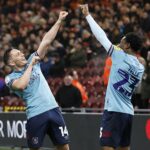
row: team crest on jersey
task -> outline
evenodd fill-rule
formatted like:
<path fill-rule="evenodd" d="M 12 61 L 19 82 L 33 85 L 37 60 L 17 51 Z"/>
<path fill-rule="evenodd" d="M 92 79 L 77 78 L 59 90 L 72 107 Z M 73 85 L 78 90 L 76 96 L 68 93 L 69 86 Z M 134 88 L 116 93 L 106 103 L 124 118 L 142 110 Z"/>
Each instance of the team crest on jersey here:
<path fill-rule="evenodd" d="M 33 137 L 32 140 L 33 145 L 34 144 L 38 144 L 39 140 L 38 142 L 38 137 Z"/>

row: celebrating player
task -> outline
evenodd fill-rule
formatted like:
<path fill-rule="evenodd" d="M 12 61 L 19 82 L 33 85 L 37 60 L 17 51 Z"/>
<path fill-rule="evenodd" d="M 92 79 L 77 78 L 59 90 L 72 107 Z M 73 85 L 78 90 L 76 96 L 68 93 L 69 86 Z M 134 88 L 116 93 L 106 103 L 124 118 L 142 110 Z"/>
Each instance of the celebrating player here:
<path fill-rule="evenodd" d="M 113 150 L 119 147 L 122 150 L 129 150 L 130 143 L 131 129 L 133 116 L 134 112 L 133 107 L 131 103 L 131 99 L 134 89 L 142 78 L 144 70 L 144 66 L 140 62 L 136 56 L 136 52 L 140 49 L 141 45 L 141 40 L 137 35 L 133 33 L 129 33 L 124 36 L 121 40 L 119 46 L 115 46 L 110 42 L 102 28 L 97 24 L 90 14 L 88 9 L 88 5 L 87 4 L 83 5 L 79 5 L 92 31 L 96 38 L 102 45 L 105 49 L 112 60 L 112 65 L 108 84 L 106 93 L 104 111 L 101 124 L 100 131 L 100 143 L 103 149 L 104 150 Z"/>
<path fill-rule="evenodd" d="M 25 101 L 27 109 L 26 111 L 27 117 L 27 139 L 30 150 L 39 150 L 42 145 L 45 134 L 49 135 L 54 145 L 56 146 L 57 150 L 69 150 L 68 142 L 69 138 L 68 132 L 65 123 L 58 106 L 52 93 L 41 71 L 39 61 L 44 58 L 48 48 L 56 36 L 62 21 L 65 19 L 68 13 L 64 11 L 60 11 L 59 17 L 57 21 L 50 30 L 46 33 L 41 42 L 38 50 L 31 55 L 27 61 L 24 55 L 20 50 L 15 49 L 11 49 L 5 52 L 4 57 L 4 61 L 7 65 L 12 66 L 13 72 L 7 76 L 6 76 L 5 80 L 7 85 L 12 91 L 18 95 Z"/>

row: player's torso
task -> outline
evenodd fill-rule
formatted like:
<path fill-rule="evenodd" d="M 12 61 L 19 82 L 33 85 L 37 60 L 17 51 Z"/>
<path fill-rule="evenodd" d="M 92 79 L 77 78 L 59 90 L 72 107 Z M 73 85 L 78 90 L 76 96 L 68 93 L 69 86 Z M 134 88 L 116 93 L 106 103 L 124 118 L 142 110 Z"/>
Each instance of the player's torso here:
<path fill-rule="evenodd" d="M 32 70 L 32 71 L 29 82 L 27 86 L 23 91 L 19 90 L 13 90 L 14 92 L 20 96 L 25 100 L 28 99 L 29 96 L 30 98 L 35 95 L 36 95 L 36 93 L 38 90 L 40 86 L 41 79 L 42 77 L 40 69 L 36 66 L 34 66 Z M 15 76 L 21 77 L 24 73 L 28 65 L 23 70 L 19 72 L 15 72 L 14 75 Z"/>
<path fill-rule="evenodd" d="M 143 67 L 139 62 L 136 57 L 129 55 L 126 54 L 120 62 L 113 64 L 112 65 L 109 81 L 107 89 L 106 96 L 105 109 L 109 109 L 113 111 L 118 110 L 116 111 L 121 112 L 133 114 L 133 107 L 131 103 L 131 99 L 135 86 L 137 85 L 141 78 L 143 73 Z"/>
<path fill-rule="evenodd" d="M 30 80 L 27 86 L 23 91 L 15 90 L 14 92 L 21 97 L 25 101 L 27 108 L 27 117 L 30 118 L 41 113 L 54 108 L 58 107 L 58 104 L 57 104 L 53 95 L 46 80 L 43 75 L 40 68 L 39 64 L 38 64 L 33 67 L 32 72 L 30 78 Z M 23 75 L 25 70 L 21 72 L 20 72 L 18 76 L 22 76 Z"/>

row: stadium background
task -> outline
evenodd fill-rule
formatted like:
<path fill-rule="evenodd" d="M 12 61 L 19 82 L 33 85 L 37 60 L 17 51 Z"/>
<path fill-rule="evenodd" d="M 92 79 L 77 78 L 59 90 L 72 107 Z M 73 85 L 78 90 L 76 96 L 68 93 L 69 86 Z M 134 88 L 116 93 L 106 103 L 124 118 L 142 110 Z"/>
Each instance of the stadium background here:
<path fill-rule="evenodd" d="M 44 33 L 53 25 L 57 18 L 60 10 L 66 10 L 70 13 L 67 18 L 63 23 L 55 40 L 49 49 L 48 54 L 42 62 L 41 65 L 42 70 L 55 96 L 59 88 L 63 83 L 63 77 L 74 70 L 76 70 L 78 74 L 80 83 L 85 87 L 88 97 L 87 101 L 82 103 L 79 109 L 76 110 L 78 113 L 101 112 L 104 102 L 105 91 L 107 84 L 104 82 L 107 77 L 103 75 L 105 67 L 109 67 L 105 64 L 106 56 L 106 52 L 96 40 L 91 33 L 87 23 L 86 22 L 79 9 L 77 8 L 78 4 L 85 1 L 69 0 L 52 0 L 54 1 L 46 0 L 0 0 L 0 75 L 0 110 L 3 112 L 13 112 L 17 113 L 25 110 L 24 103 L 17 96 L 12 94 L 5 85 L 4 80 L 5 75 L 12 71 L 10 67 L 3 65 L 3 55 L 5 51 L 11 47 L 14 47 L 23 51 L 27 56 L 37 49 Z M 89 5 L 90 10 L 93 16 L 106 32 L 110 40 L 115 44 L 117 44 L 123 35 L 131 31 L 136 32 L 143 39 L 143 46 L 142 51 L 137 54 L 138 56 L 142 56 L 147 63 L 146 69 L 146 73 L 150 80 L 150 65 L 148 56 L 148 52 L 150 47 L 150 4 L 148 0 L 85 0 Z M 140 92 L 135 93 L 134 105 L 137 113 L 143 113 L 147 115 L 149 114 L 149 95 L 150 83 L 148 79 L 145 84 L 144 79 L 143 80 Z M 148 128 L 148 133 L 150 132 L 150 128 Z M 145 133 L 145 140 L 147 137 Z M 75 110 L 71 110 L 72 113 Z M 97 120 L 95 120 L 96 124 Z M 145 126 L 145 122 L 143 122 Z"/>

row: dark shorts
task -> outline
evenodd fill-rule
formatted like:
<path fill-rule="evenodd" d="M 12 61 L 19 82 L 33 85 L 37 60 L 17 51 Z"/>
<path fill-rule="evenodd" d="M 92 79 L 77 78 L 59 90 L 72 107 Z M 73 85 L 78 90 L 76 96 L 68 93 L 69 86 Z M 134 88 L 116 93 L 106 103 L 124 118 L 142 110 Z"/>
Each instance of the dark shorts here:
<path fill-rule="evenodd" d="M 117 112 L 113 112 L 107 111 L 105 110 L 103 114 L 100 129 L 100 145 L 103 146 L 107 146 L 115 148 L 120 147 L 125 147 L 130 145 L 130 141 L 131 133 L 132 124 L 133 116 L 129 114 L 121 113 Z"/>
<path fill-rule="evenodd" d="M 27 129 L 27 140 L 29 148 L 38 148 L 42 146 L 45 135 L 48 134 L 52 141 L 54 145 L 60 145 L 67 144 L 69 141 L 69 137 L 67 129 L 63 118 L 59 109 L 60 108 L 56 108 L 51 110 L 50 110 L 36 116 L 29 119 L 27 122 L 26 131 Z"/>

